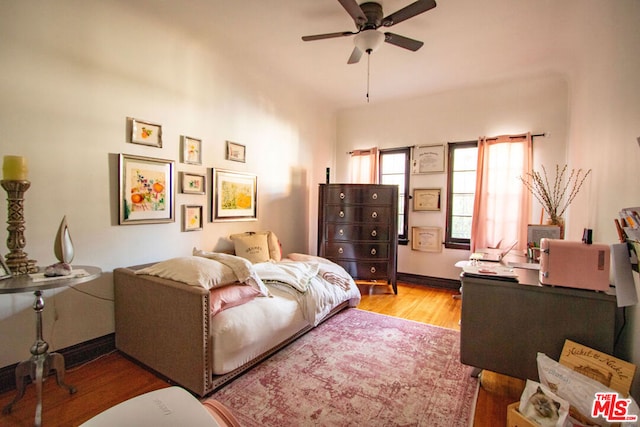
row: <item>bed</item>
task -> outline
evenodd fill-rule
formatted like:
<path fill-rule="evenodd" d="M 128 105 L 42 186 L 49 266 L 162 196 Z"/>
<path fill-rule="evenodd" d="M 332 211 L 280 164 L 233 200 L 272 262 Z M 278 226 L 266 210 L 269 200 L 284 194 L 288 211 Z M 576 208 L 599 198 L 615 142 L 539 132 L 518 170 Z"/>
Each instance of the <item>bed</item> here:
<path fill-rule="evenodd" d="M 200 396 L 205 396 L 280 349 L 342 309 L 357 306 L 360 300 L 360 293 L 356 284 L 343 268 L 325 259 L 311 255 L 295 254 L 254 262 L 244 257 L 194 249 L 192 255 L 140 266 L 114 269 L 116 347 L 123 353 L 145 365 L 160 375 Z M 231 291 L 233 296 L 219 294 Z"/>

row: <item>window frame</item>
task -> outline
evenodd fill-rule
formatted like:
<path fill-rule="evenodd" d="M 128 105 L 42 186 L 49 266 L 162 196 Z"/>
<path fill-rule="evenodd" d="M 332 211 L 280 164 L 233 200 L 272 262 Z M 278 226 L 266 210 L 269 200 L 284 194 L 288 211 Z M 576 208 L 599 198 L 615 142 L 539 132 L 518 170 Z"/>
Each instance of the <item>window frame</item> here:
<path fill-rule="evenodd" d="M 383 156 L 386 154 L 400 154 L 404 153 L 405 157 L 404 186 L 405 186 L 404 203 L 404 207 L 403 212 L 398 212 L 398 214 L 403 214 L 403 219 L 402 230 L 398 229 L 398 245 L 408 245 L 409 239 L 409 201 L 411 197 L 410 192 L 410 187 L 411 155 L 411 147 L 399 147 L 401 148 L 380 149 L 378 155 L 379 168 L 378 175 L 378 181 L 382 184 Z"/>
<path fill-rule="evenodd" d="M 477 147 L 479 141 L 471 140 L 473 141 L 448 142 L 447 159 L 448 163 L 447 172 L 447 192 L 446 215 L 445 242 L 445 248 L 456 249 L 470 250 L 470 239 L 452 238 L 452 215 L 453 199 L 452 195 L 453 191 L 453 162 L 456 149 L 468 148 L 473 147 Z"/>

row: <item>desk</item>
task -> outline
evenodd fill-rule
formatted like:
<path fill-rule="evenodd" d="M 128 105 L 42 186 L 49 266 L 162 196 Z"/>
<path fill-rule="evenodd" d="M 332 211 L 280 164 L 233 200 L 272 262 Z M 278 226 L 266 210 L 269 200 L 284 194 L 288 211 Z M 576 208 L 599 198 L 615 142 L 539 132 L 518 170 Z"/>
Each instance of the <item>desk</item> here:
<path fill-rule="evenodd" d="M 56 370 L 56 379 L 58 385 L 67 389 L 71 395 L 76 392 L 75 388 L 64 383 L 65 368 L 63 355 L 59 353 L 48 353 L 49 344 L 42 338 L 42 312 L 44 308 L 44 300 L 41 293 L 45 290 L 67 286 L 72 286 L 93 280 L 100 276 L 101 271 L 98 267 L 84 266 L 74 266 L 73 270 L 83 270 L 88 274 L 80 276 L 62 276 L 51 280 L 41 281 L 35 281 L 28 275 L 20 275 L 0 281 L 0 294 L 4 294 L 28 292 L 33 292 L 35 296 L 33 308 L 36 314 L 36 339 L 30 350 L 32 355 L 30 359 L 19 363 L 16 369 L 16 385 L 17 393 L 13 401 L 3 408 L 3 413 L 10 413 L 13 405 L 23 397 L 25 389 L 25 380 L 28 375 L 36 385 L 37 401 L 34 426 L 41 426 L 42 400 L 42 386 L 43 378 L 52 370 Z"/>
<path fill-rule="evenodd" d="M 615 295 L 586 290 L 538 285 L 538 270 L 516 269 L 518 280 L 505 280 L 465 275 L 461 276 L 463 293 L 461 319 L 461 363 L 522 379 L 538 379 L 536 355 L 541 352 L 558 361 L 565 339 L 569 339 L 603 352 L 613 355 L 617 306 Z"/>

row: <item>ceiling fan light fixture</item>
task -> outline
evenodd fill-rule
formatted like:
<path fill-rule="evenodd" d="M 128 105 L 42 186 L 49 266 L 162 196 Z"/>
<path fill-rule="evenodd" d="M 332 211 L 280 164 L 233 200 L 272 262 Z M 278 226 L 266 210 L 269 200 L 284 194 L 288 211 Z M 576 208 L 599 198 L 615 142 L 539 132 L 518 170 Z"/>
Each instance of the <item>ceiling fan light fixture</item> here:
<path fill-rule="evenodd" d="M 354 44 L 363 52 L 371 53 L 377 49 L 381 45 L 385 38 L 385 34 L 376 30 L 371 29 L 365 30 L 357 34 L 354 39 Z"/>

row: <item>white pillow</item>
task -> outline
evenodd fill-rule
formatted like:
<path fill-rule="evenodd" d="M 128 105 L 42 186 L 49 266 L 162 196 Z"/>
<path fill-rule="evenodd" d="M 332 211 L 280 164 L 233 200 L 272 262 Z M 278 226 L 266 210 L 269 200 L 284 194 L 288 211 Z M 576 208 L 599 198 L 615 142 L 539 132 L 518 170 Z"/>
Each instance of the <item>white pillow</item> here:
<path fill-rule="evenodd" d="M 231 268 L 224 264 L 217 261 L 206 258 L 193 256 L 170 259 L 136 271 L 136 274 L 145 274 L 176 281 L 192 286 L 200 286 L 206 289 L 210 289 L 230 284 L 238 281 L 234 272 Z"/>
<path fill-rule="evenodd" d="M 200 250 L 194 247 L 192 253 L 194 256 L 207 258 L 221 263 L 231 268 L 235 276 L 238 281 L 253 287 L 260 291 L 265 296 L 271 296 L 271 295 L 268 289 L 254 269 L 251 261 L 242 257 L 223 253 L 211 252 Z"/>

